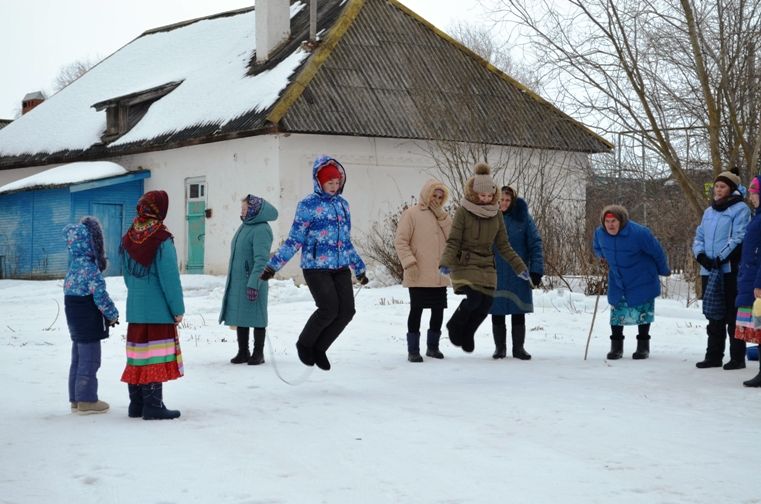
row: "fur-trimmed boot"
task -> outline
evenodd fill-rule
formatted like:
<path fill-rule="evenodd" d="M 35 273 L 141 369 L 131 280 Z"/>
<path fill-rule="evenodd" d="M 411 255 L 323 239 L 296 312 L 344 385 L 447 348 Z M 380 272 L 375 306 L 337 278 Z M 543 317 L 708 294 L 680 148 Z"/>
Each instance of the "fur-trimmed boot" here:
<path fill-rule="evenodd" d="M 611 335 L 611 347 L 610 351 L 607 355 L 607 359 L 614 360 L 621 359 L 623 355 L 623 348 L 624 342 L 623 338 L 619 339 L 615 339 Z"/>
<path fill-rule="evenodd" d="M 492 324 L 493 335 L 493 339 L 495 344 L 495 350 L 492 356 L 493 359 L 502 359 L 506 358 L 506 326 L 504 325 Z"/>
<path fill-rule="evenodd" d="M 248 334 L 244 335 L 238 334 L 237 337 L 238 349 L 238 353 L 229 361 L 233 364 L 237 364 L 246 363 L 251 356 L 249 349 L 249 338 Z"/>
<path fill-rule="evenodd" d="M 531 355 L 524 349 L 526 330 L 526 325 L 512 325 L 512 345 L 513 343 L 512 354 L 513 357 L 521 360 L 531 360 Z"/>
<path fill-rule="evenodd" d="M 174 419 L 180 417 L 180 411 L 167 409 L 163 402 L 163 388 L 162 383 L 155 382 L 141 385 L 141 389 L 143 397 L 143 420 L 155 420 Z"/>
<path fill-rule="evenodd" d="M 254 343 L 253 352 L 250 357 L 247 361 L 248 365 L 259 365 L 265 363 L 263 352 L 264 346 L 265 345 L 266 329 L 262 328 L 254 328 Z"/>
<path fill-rule="evenodd" d="M 420 339 L 420 332 L 409 332 L 406 334 L 408 353 L 408 362 L 419 363 L 424 361 L 420 353 L 419 343 Z"/>
<path fill-rule="evenodd" d="M 136 385 L 128 384 L 128 389 L 130 401 L 128 408 L 128 417 L 133 418 L 139 418 L 143 416 L 143 398 L 141 389 L 141 385 Z"/>
<path fill-rule="evenodd" d="M 429 329 L 427 332 L 427 347 L 426 356 L 438 359 L 443 359 L 444 357 L 443 353 L 439 349 L 439 344 L 441 335 L 441 331 L 434 331 Z"/>

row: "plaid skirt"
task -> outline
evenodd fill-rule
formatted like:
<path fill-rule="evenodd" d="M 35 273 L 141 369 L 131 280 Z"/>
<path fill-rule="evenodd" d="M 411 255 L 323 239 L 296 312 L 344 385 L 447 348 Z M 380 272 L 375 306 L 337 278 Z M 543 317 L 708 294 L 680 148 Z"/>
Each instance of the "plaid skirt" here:
<path fill-rule="evenodd" d="M 746 307 L 739 307 L 737 312 L 736 325 L 734 336 L 736 338 L 751 343 L 761 344 L 761 328 L 755 328 L 752 319 L 752 309 L 751 305 Z"/>
<path fill-rule="evenodd" d="M 126 349 L 127 364 L 121 378 L 122 381 L 132 385 L 146 384 L 156 382 L 161 383 L 181 377 L 184 373 L 177 326 L 173 324 L 142 324 L 130 323 L 128 327 Z"/>
<path fill-rule="evenodd" d="M 610 321 L 610 326 L 621 326 L 640 325 L 653 323 L 654 319 L 654 299 L 648 302 L 635 306 L 630 307 L 624 298 L 617 305 L 611 306 Z"/>

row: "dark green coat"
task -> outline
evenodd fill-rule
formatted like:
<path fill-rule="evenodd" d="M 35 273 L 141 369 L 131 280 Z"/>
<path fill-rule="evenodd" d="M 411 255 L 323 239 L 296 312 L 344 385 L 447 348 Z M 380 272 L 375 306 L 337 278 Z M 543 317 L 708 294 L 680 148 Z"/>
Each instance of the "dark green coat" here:
<path fill-rule="evenodd" d="M 504 222 L 500 212 L 491 217 L 478 217 L 461 206 L 457 210 L 440 264 L 449 268 L 453 288 L 457 291 L 465 286 L 477 286 L 491 290 L 496 289 L 497 279 L 493 248 L 494 246 L 517 274 L 527 269 L 523 261 L 510 246 Z"/>
<path fill-rule="evenodd" d="M 268 322 L 267 315 L 268 282 L 260 280 L 259 277 L 268 261 L 273 238 L 272 230 L 268 222 L 277 219 L 278 211 L 265 200 L 259 213 L 255 216 L 242 222 L 232 240 L 227 280 L 220 314 L 219 322 L 229 326 L 252 327 L 266 327 Z M 257 301 L 252 302 L 248 300 L 246 291 L 248 287 L 259 290 Z"/>

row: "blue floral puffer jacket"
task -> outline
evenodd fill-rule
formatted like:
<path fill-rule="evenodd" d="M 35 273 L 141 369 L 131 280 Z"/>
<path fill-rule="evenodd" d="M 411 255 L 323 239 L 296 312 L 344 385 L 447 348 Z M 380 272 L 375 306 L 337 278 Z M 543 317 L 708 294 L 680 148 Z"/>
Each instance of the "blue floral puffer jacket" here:
<path fill-rule="evenodd" d="M 106 284 L 101 272 L 98 267 L 94 247 L 87 229 L 83 224 L 67 225 L 63 231 L 69 251 L 69 268 L 64 280 L 64 295 L 69 296 L 92 296 L 96 306 L 102 313 L 105 318 L 112 321 L 117 320 L 119 315 L 118 311 L 106 290 Z"/>
<path fill-rule="evenodd" d="M 321 156 L 314 161 L 312 172 L 314 192 L 303 199 L 298 203 L 293 223 L 287 239 L 267 264 L 272 269 L 278 272 L 301 248 L 302 252 L 300 268 L 305 269 L 327 269 L 334 270 L 352 267 L 356 276 L 365 272 L 366 266 L 356 251 L 351 241 L 351 220 L 348 202 L 341 196 L 346 182 L 345 170 L 339 162 L 329 156 Z M 342 175 L 340 190 L 334 195 L 324 193 L 317 177 L 318 172 L 325 166 L 332 163 L 337 166 Z"/>

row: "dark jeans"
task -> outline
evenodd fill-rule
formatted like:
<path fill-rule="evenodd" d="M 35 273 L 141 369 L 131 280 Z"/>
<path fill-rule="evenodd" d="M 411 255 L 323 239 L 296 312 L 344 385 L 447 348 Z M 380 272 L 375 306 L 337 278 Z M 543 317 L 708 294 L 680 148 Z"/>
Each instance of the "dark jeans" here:
<path fill-rule="evenodd" d="M 512 314 L 511 317 L 511 327 L 521 326 L 525 326 L 525 314 Z M 492 325 L 501 327 L 506 329 L 506 315 L 492 315 Z"/>
<path fill-rule="evenodd" d="M 707 331 L 707 345 L 705 359 L 710 360 L 721 361 L 724 356 L 727 336 L 729 337 L 730 349 L 730 359 L 739 362 L 745 362 L 746 341 L 734 338 L 735 330 L 737 309 L 734 304 L 737 294 L 737 272 L 724 274 L 724 294 L 725 316 L 722 320 L 708 320 Z M 701 279 L 702 291 L 705 292 L 708 276 L 703 275 Z"/>
<path fill-rule="evenodd" d="M 470 287 L 465 287 L 457 293 L 465 294 L 465 298 L 460 304 L 448 322 L 447 327 L 450 332 L 450 339 L 455 332 L 455 339 L 459 340 L 472 341 L 475 333 L 478 328 L 488 315 L 493 301 L 493 296 L 487 294 L 481 290 L 476 290 Z"/>
<path fill-rule="evenodd" d="M 419 333 L 421 324 L 422 315 L 424 308 L 411 307 L 407 323 L 409 333 Z M 442 328 L 444 308 L 431 308 L 431 314 L 429 324 L 429 330 L 437 332 L 440 332 Z"/>
<path fill-rule="evenodd" d="M 306 348 L 314 348 L 325 353 L 352 319 L 355 313 L 354 296 L 351 280 L 351 273 L 349 268 L 338 270 L 323 270 L 309 269 L 303 270 L 304 277 L 317 306 L 317 310 L 311 315 L 299 337 L 299 343 Z"/>
<path fill-rule="evenodd" d="M 96 402 L 98 399 L 98 383 L 96 375 L 101 363 L 101 348 L 100 339 L 99 341 L 88 343 L 82 343 L 72 342 L 71 363 L 69 374 L 69 381 L 68 385 L 70 402 Z"/>

